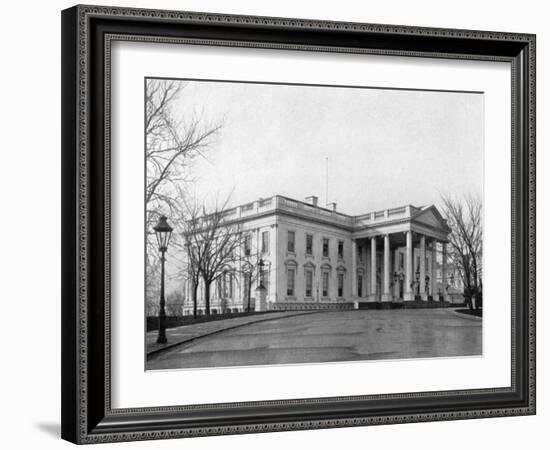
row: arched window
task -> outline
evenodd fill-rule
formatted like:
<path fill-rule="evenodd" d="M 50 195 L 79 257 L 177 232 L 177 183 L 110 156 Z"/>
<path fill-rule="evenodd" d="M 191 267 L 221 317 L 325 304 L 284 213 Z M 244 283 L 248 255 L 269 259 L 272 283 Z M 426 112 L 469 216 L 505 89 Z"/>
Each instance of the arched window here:
<path fill-rule="evenodd" d="M 286 293 L 287 297 L 296 297 L 296 283 L 297 267 L 297 263 L 294 259 L 285 261 L 286 279 Z"/>
<path fill-rule="evenodd" d="M 337 276 L 337 281 L 338 283 L 337 288 L 338 286 L 338 291 L 337 293 L 338 297 L 343 297 L 344 293 L 344 274 L 341 272 L 339 272 Z"/>
<path fill-rule="evenodd" d="M 321 267 L 321 285 L 322 291 L 321 293 L 323 298 L 329 298 L 330 296 L 330 276 L 332 269 L 332 267 L 328 264 L 323 264 Z"/>
<path fill-rule="evenodd" d="M 344 281 L 346 270 L 347 269 L 343 266 L 338 266 L 336 270 L 337 274 L 337 297 L 340 298 L 344 297 Z"/>
<path fill-rule="evenodd" d="M 315 270 L 315 265 L 309 261 L 308 263 L 304 264 L 305 291 L 305 298 L 311 299 L 313 296 L 313 282 Z"/>
<path fill-rule="evenodd" d="M 221 298 L 232 299 L 234 295 L 234 273 L 230 268 L 226 268 L 223 272 L 221 278 Z"/>

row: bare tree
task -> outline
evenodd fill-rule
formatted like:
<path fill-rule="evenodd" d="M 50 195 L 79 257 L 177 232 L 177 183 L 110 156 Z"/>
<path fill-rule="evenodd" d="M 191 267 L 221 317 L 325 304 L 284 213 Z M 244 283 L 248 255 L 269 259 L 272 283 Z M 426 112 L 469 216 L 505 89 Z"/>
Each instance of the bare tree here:
<path fill-rule="evenodd" d="M 174 111 L 174 104 L 179 98 L 187 83 L 176 80 L 165 80 L 149 79 L 147 83 L 146 96 L 146 114 L 145 123 L 147 170 L 146 193 L 146 203 L 156 205 L 160 203 L 170 207 L 173 200 L 172 192 L 170 188 L 182 182 L 189 181 L 189 176 L 185 169 L 191 160 L 197 156 L 204 156 L 203 151 L 212 143 L 213 139 L 221 128 L 220 124 L 210 126 L 202 124 L 203 120 L 201 116 L 194 115 L 187 120 L 177 117 Z"/>
<path fill-rule="evenodd" d="M 146 314 L 148 317 L 153 316 L 158 316 L 159 310 L 159 303 L 158 298 L 153 299 L 153 298 L 146 297 Z"/>
<path fill-rule="evenodd" d="M 247 311 L 250 312 L 251 308 L 251 295 L 252 287 L 255 282 L 259 281 L 260 275 L 258 268 L 261 260 L 261 253 L 258 251 L 253 251 L 251 235 L 247 233 L 243 233 L 242 244 L 242 248 L 240 258 L 239 273 L 243 276 L 245 290 L 244 294 L 247 306 Z"/>
<path fill-rule="evenodd" d="M 185 257 L 183 264 L 180 265 L 180 272 L 190 285 L 191 300 L 193 304 L 193 317 L 197 318 L 198 292 L 199 283 L 201 276 L 200 267 L 201 267 L 204 249 L 202 245 L 197 245 L 198 240 L 197 237 L 202 231 L 200 218 L 201 214 L 201 209 L 196 202 L 192 203 L 185 200 L 186 196 L 180 195 L 180 201 L 177 209 L 178 225 L 182 225 L 181 234 L 184 240 L 176 242 L 176 245 Z"/>
<path fill-rule="evenodd" d="M 200 279 L 204 286 L 205 313 L 210 315 L 210 304 L 211 286 L 224 272 L 227 266 L 233 265 L 238 259 L 238 251 L 242 243 L 242 235 L 240 226 L 226 219 L 228 199 L 222 205 L 217 203 L 210 211 L 206 205 L 199 206 L 195 203 L 187 206 L 188 217 L 184 234 L 186 253 L 188 261 L 187 272 L 191 279 L 194 308 L 196 310 L 198 284 Z"/>
<path fill-rule="evenodd" d="M 443 212 L 452 231 L 450 237 L 450 248 L 449 255 L 452 262 L 458 269 L 464 285 L 464 295 L 469 308 L 473 309 L 472 297 L 476 297 L 476 308 L 479 307 L 482 294 L 482 203 L 478 196 L 469 195 L 460 200 L 442 194 Z"/>
<path fill-rule="evenodd" d="M 241 266 L 240 273 L 243 277 L 245 291 L 244 294 L 247 307 L 247 312 L 251 312 L 251 307 L 252 287 L 259 277 L 257 267 L 256 265 L 252 263 L 247 261 Z"/>
<path fill-rule="evenodd" d="M 166 312 L 167 316 L 181 316 L 183 311 L 184 299 L 183 293 L 181 289 L 177 289 L 168 294 L 166 300 Z"/>
<path fill-rule="evenodd" d="M 213 142 L 221 127 L 221 123 L 211 125 L 206 123 L 200 114 L 193 113 L 190 117 L 179 117 L 176 110 L 177 103 L 188 83 L 178 80 L 148 79 L 146 84 L 145 101 L 146 179 L 145 199 L 146 203 L 146 295 L 149 301 L 158 295 L 159 265 L 159 257 L 153 230 L 154 225 L 162 213 L 173 218 L 178 206 L 177 187 L 192 180 L 189 174 L 188 167 L 192 160 L 198 156 L 204 156 L 204 152 Z M 180 236 L 175 234 L 176 239 Z"/>
<path fill-rule="evenodd" d="M 252 243 L 252 234 L 243 231 L 242 238 L 242 248 L 239 257 L 239 266 L 238 273 L 242 276 L 245 290 L 244 297 L 247 307 L 247 311 L 250 312 L 251 308 L 252 286 L 255 284 L 259 285 L 261 283 L 265 285 L 267 281 L 270 270 L 264 266 L 263 261 L 264 249 L 262 243 L 257 242 L 255 246 Z M 262 275 L 264 278 L 262 281 Z"/>

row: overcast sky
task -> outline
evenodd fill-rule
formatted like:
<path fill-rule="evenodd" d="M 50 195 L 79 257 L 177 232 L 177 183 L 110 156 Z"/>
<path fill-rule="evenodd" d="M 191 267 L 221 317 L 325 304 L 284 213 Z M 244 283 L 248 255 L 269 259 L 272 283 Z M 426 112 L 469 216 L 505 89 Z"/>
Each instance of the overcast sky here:
<path fill-rule="evenodd" d="M 278 194 L 302 200 L 309 195 L 317 195 L 321 205 L 326 204 L 326 158 L 329 158 L 328 201 L 337 201 L 339 211 L 352 215 L 408 204 L 418 205 L 438 204 L 440 193 L 459 195 L 470 193 L 482 194 L 483 146 L 483 95 L 478 93 L 463 93 L 236 83 L 190 81 L 183 91 L 174 111 L 185 118 L 199 113 L 205 123 L 224 122 L 216 141 L 206 152 L 207 159 L 196 159 L 191 168 L 195 181 L 194 191 L 202 198 L 225 197 L 232 191 L 231 203 L 235 205 Z"/>

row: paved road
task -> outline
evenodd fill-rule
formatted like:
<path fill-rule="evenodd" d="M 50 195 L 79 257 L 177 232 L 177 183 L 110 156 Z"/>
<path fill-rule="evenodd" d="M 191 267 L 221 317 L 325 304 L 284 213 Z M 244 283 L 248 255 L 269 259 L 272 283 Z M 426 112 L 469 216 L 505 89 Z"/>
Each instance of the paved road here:
<path fill-rule="evenodd" d="M 268 312 L 224 319 L 185 325 L 166 329 L 167 343 L 161 344 L 157 344 L 158 330 L 147 332 L 146 337 L 146 351 L 147 355 L 181 343 L 240 326 L 273 319 L 306 314 L 311 314 L 314 312 L 298 311 L 293 311 L 289 312 Z"/>
<path fill-rule="evenodd" d="M 252 324 L 180 345 L 152 357 L 148 362 L 148 369 L 163 369 L 232 366 L 382 359 L 418 358 L 480 355 L 482 351 L 482 329 L 480 320 L 461 315 L 445 309 L 423 309 L 419 310 L 368 310 L 337 312 L 324 312 L 272 320 L 256 324 Z"/>

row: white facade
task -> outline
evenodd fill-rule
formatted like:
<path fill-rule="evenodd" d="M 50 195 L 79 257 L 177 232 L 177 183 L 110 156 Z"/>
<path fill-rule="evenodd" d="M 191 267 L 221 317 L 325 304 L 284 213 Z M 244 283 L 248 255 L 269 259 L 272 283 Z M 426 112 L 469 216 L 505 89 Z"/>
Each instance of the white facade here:
<path fill-rule="evenodd" d="M 238 223 L 244 232 L 249 233 L 251 246 L 249 254 L 260 256 L 264 264 L 263 278 L 266 291 L 265 302 L 261 302 L 256 289 L 259 283 L 255 279 L 251 292 L 251 307 L 256 310 L 323 309 L 355 308 L 375 302 L 387 304 L 417 300 L 437 299 L 437 283 L 446 284 L 446 280 L 437 280 L 437 265 L 436 248 L 443 255 L 441 263 L 445 267 L 447 237 L 451 230 L 434 206 L 418 208 L 410 205 L 353 216 L 337 212 L 335 206 L 325 208 L 318 206 L 316 197 L 310 197 L 304 202 L 281 196 L 274 196 L 224 211 L 224 216 L 228 223 Z M 241 312 L 248 310 L 248 298 L 246 284 L 239 267 L 228 267 L 211 289 L 211 313 Z M 193 306 L 188 288 L 185 297 L 184 314 L 192 313 Z M 198 303 L 199 314 L 204 312 L 203 286 L 199 286 Z"/>

